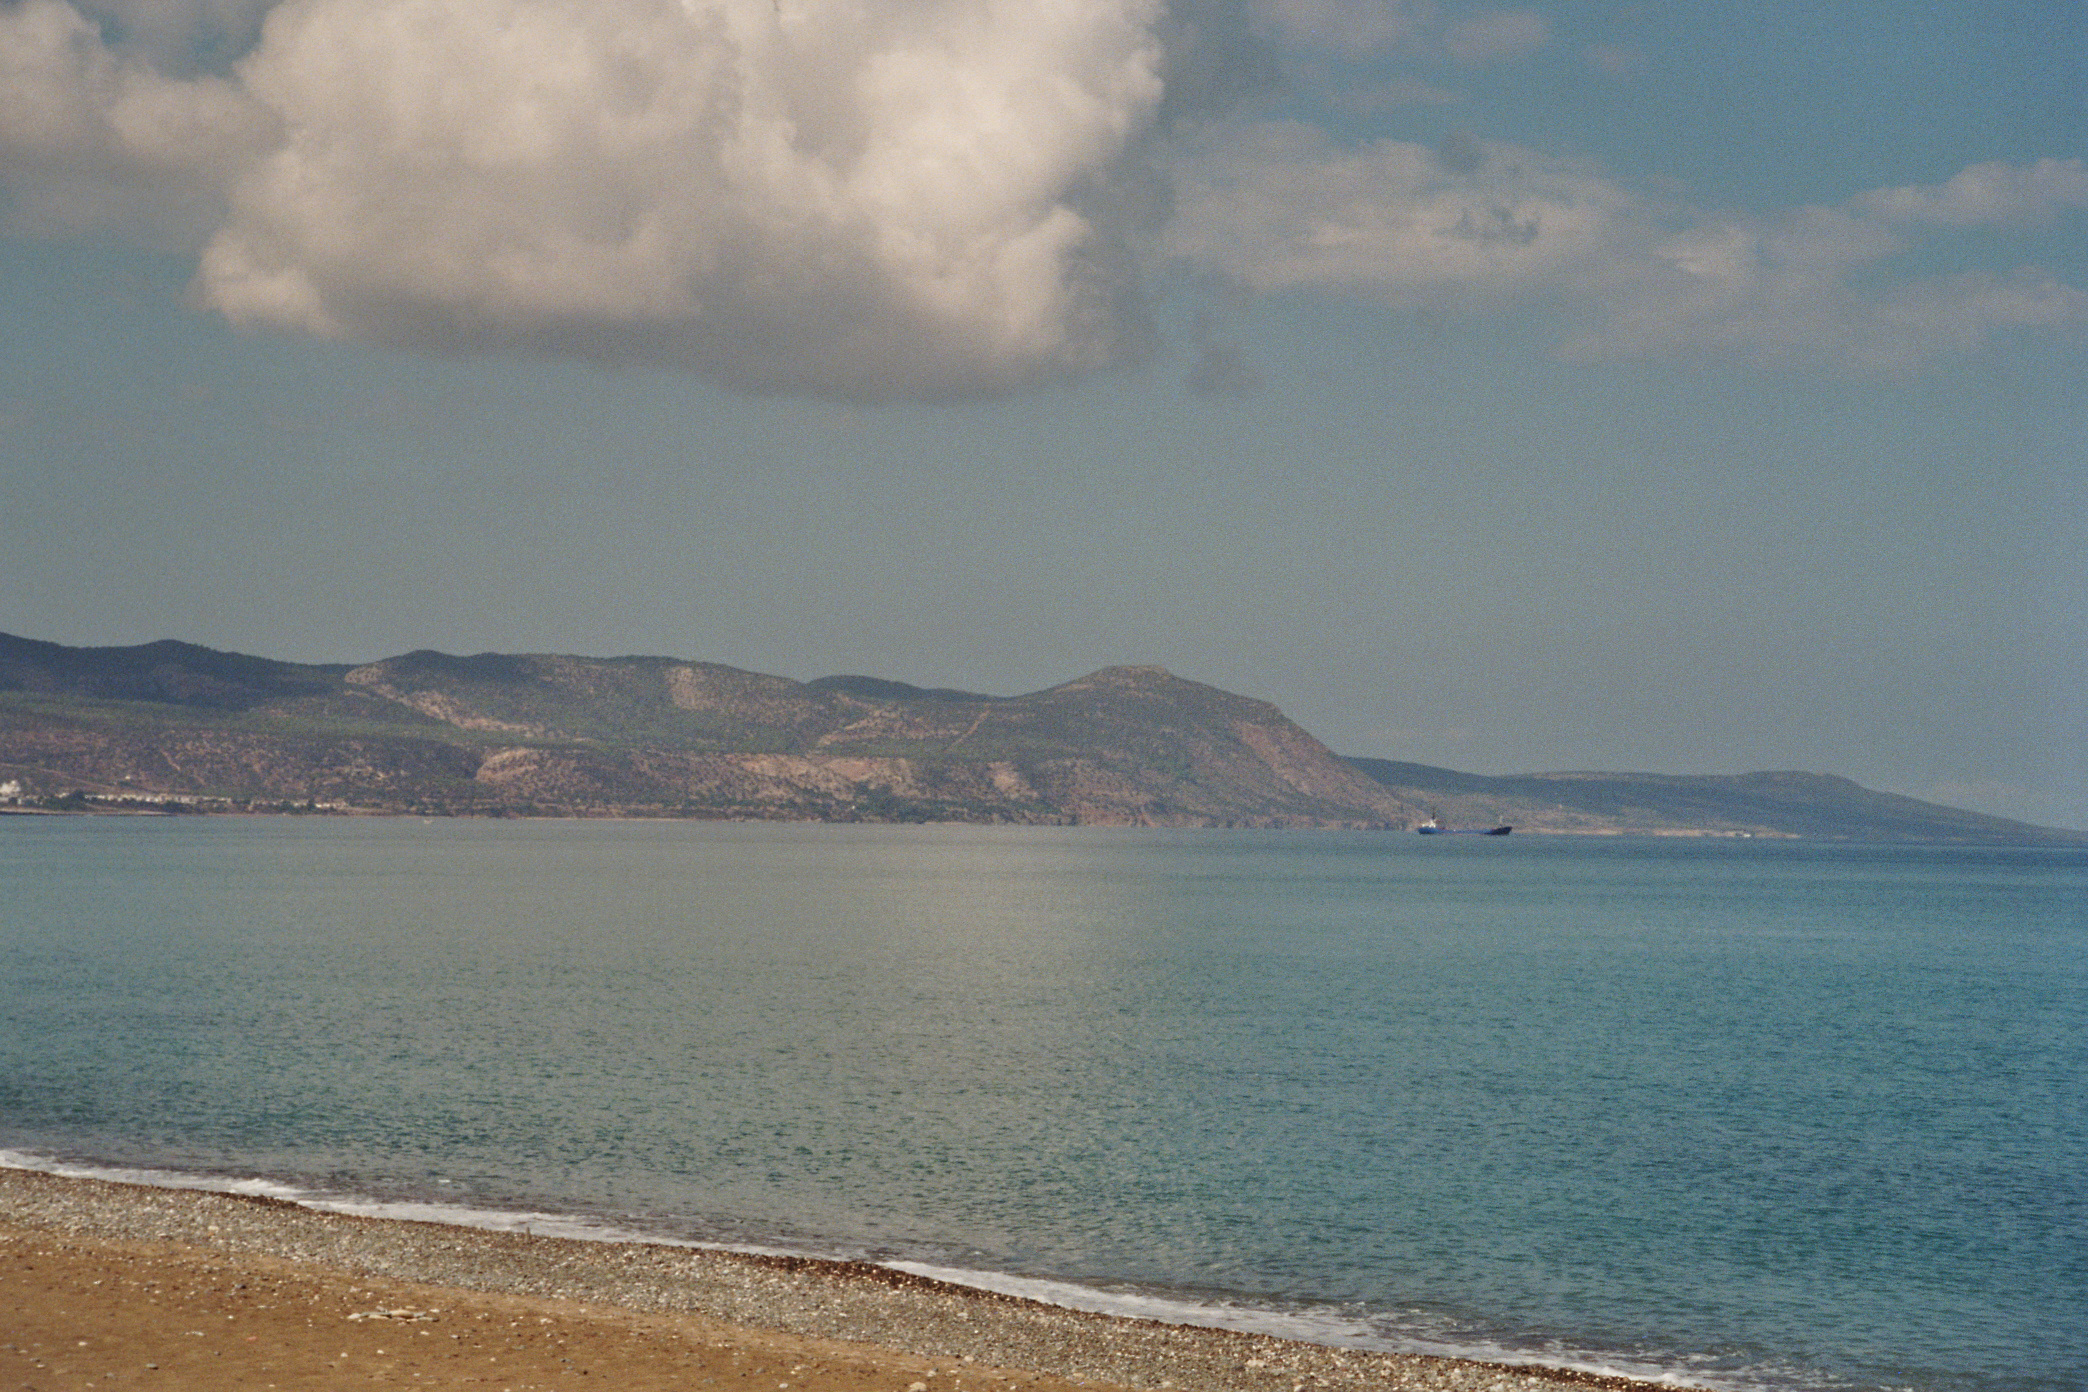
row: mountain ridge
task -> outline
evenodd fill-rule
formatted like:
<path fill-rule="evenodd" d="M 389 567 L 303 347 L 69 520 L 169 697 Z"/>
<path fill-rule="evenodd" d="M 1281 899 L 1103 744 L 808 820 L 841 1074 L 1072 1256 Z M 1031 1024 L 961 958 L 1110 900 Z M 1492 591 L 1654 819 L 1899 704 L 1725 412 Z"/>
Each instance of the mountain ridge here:
<path fill-rule="evenodd" d="M 797 680 L 675 657 L 415 652 L 358 664 L 294 664 L 166 640 L 132 647 L 80 648 L 0 634 L 0 789 L 13 784 L 17 804 L 312 808 L 433 814 L 628 816 L 1191 826 L 1409 828 L 1432 816 L 1451 824 L 1512 823 L 1525 832 L 2086 843 L 2088 837 L 1876 792 L 1829 774 L 1664 775 L 1581 772 L 1493 776 L 1336 754 L 1269 704 L 1144 666 L 1111 666 L 1036 692 L 1004 697 L 850 674 Z"/>
<path fill-rule="evenodd" d="M 369 810 L 1224 826 L 1404 827 L 1418 811 L 1335 755 L 1269 705 L 1147 667 L 1111 667 L 1023 697 L 996 697 L 846 676 L 811 683 L 671 657 L 586 658 L 554 654 L 447 655 L 426 649 L 366 664 L 292 665 L 174 643 L 83 650 L 0 635 L 0 776 L 45 799 L 68 791 L 270 804 L 325 801 Z"/>

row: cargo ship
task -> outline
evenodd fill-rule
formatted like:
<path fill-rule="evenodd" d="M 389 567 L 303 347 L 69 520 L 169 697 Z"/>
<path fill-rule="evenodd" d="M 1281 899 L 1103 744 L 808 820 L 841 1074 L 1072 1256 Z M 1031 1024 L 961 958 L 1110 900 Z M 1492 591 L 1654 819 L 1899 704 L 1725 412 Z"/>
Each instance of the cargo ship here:
<path fill-rule="evenodd" d="M 1417 833 L 1425 835 L 1440 834 L 1460 834 L 1494 836 L 1504 836 L 1512 833 L 1512 825 L 1505 824 L 1489 828 L 1480 827 L 1470 828 L 1454 828 L 1442 826 L 1434 817 L 1416 828 Z"/>

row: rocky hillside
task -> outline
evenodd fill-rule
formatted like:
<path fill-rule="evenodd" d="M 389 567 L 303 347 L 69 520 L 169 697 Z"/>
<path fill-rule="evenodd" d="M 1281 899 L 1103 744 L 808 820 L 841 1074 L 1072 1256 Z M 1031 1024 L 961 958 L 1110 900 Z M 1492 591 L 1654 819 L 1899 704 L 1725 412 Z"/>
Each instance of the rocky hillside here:
<path fill-rule="evenodd" d="M 808 683 L 672 658 L 414 653 L 361 666 L 285 664 L 166 641 L 132 648 L 80 649 L 0 635 L 0 783 L 17 782 L 25 798 L 96 794 L 483 814 L 665 815 L 842 820 L 944 820 L 1197 826 L 1411 826 L 1416 807 L 1338 758 L 1270 705 L 1181 679 L 1155 667 L 1114 667 L 1031 695 L 1002 698 L 845 675 Z"/>
<path fill-rule="evenodd" d="M 1006 698 L 851 675 L 804 682 L 674 658 L 412 653 L 361 666 L 282 663 L 169 641 L 124 648 L 82 649 L 0 635 L 0 804 L 119 799 L 142 810 L 173 805 L 331 808 L 430 813 L 1203 826 L 1408 828 L 1431 816 L 1456 827 L 1511 823 L 1522 833 L 1798 836 L 1833 839 L 2088 844 L 2088 837 L 1878 793 L 1836 777 L 1799 773 L 1681 776 L 1573 772 L 1491 777 L 1384 760 L 1339 758 L 1271 705 L 1143 667 L 1112 667 L 1043 691 Z"/>

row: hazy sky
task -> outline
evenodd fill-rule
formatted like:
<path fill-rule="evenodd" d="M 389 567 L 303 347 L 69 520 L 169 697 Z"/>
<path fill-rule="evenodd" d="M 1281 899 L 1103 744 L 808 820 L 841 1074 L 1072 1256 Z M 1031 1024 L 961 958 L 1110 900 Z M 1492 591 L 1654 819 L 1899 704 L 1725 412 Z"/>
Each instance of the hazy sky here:
<path fill-rule="evenodd" d="M 294 660 L 360 661 L 413 649 L 675 654 L 803 678 L 844 671 L 1012 694 L 1133 661 L 1273 700 L 1340 751 L 1486 771 L 1807 769 L 2032 819 L 2088 826 L 2088 170 L 2082 165 L 2088 6 L 2078 1 L 1472 5 L 1281 0 L 0 0 L 0 630 L 77 645 L 184 640 Z"/>

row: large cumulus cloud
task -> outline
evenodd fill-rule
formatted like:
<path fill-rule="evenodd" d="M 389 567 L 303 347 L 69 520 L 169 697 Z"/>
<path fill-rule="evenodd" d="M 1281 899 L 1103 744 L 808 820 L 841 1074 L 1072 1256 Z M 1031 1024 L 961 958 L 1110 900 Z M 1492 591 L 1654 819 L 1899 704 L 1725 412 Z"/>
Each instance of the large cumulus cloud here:
<path fill-rule="evenodd" d="M 49 109 L 80 108 L 44 144 L 109 173 L 183 164 L 221 200 L 220 222 L 200 252 L 199 295 L 232 320 L 389 343 L 501 347 L 681 364 L 742 387 L 875 398 L 998 389 L 1118 361 L 1135 343 L 1124 199 L 1115 190 L 1164 93 L 1156 0 L 284 0 L 229 77 L 167 78 L 143 59 L 113 53 L 69 5 L 33 0 L 0 13 L 0 53 L 44 86 L 5 117 L 10 146 L 24 146 Z M 206 107 L 222 132 L 173 137 L 125 114 L 146 102 Z"/>

